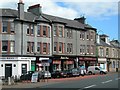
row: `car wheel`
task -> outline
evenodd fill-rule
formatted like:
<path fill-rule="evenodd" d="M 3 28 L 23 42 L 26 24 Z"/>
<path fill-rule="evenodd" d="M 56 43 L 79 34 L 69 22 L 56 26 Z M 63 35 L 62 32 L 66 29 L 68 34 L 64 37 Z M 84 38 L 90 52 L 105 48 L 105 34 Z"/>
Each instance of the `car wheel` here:
<path fill-rule="evenodd" d="M 100 74 L 104 74 L 104 72 L 100 71 Z"/>
<path fill-rule="evenodd" d="M 90 75 L 92 75 L 92 72 L 90 71 L 87 73 Z"/>

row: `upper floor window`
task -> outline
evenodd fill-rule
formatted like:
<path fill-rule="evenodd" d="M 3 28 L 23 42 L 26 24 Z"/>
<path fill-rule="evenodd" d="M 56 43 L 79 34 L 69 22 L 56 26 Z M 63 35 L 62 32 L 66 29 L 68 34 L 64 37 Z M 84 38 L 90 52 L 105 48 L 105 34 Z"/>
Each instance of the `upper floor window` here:
<path fill-rule="evenodd" d="M 63 37 L 63 27 L 61 26 L 59 26 L 59 37 Z"/>
<path fill-rule="evenodd" d="M 87 54 L 91 53 L 90 52 L 90 45 L 87 45 Z"/>
<path fill-rule="evenodd" d="M 3 33 L 7 33 L 8 31 L 7 32 L 8 28 L 8 22 L 7 21 L 3 21 L 3 27 L 2 31 Z"/>
<path fill-rule="evenodd" d="M 43 43 L 43 53 L 46 53 L 47 51 L 47 43 Z"/>
<path fill-rule="evenodd" d="M 57 36 L 57 26 L 54 26 L 54 36 Z"/>
<path fill-rule="evenodd" d="M 85 34 L 86 33 L 82 32 L 82 37 L 83 41 L 85 38 Z"/>
<path fill-rule="evenodd" d="M 34 35 L 34 25 L 31 25 L 31 35 Z"/>
<path fill-rule="evenodd" d="M 95 53 L 94 52 L 94 47 L 95 46 L 91 45 L 91 54 Z"/>
<path fill-rule="evenodd" d="M 71 29 L 67 29 L 67 36 L 68 38 L 72 38 L 72 30 Z"/>
<path fill-rule="evenodd" d="M 2 52 L 7 52 L 8 50 L 8 41 L 2 41 Z"/>
<path fill-rule="evenodd" d="M 87 35 L 87 40 L 89 40 L 89 35 Z"/>
<path fill-rule="evenodd" d="M 91 40 L 93 40 L 94 33 L 92 31 L 91 34 Z"/>
<path fill-rule="evenodd" d="M 80 34 L 80 39 L 83 39 L 84 41 L 85 37 L 85 32 L 81 31 Z"/>
<path fill-rule="evenodd" d="M 13 53 L 15 52 L 15 43 L 16 42 L 12 41 L 10 43 L 10 52 Z"/>
<path fill-rule="evenodd" d="M 104 49 L 102 48 L 100 48 L 100 53 L 99 51 L 100 56 L 104 56 Z"/>
<path fill-rule="evenodd" d="M 27 33 L 29 36 L 30 32 L 30 26 L 28 24 L 27 29 Z"/>
<path fill-rule="evenodd" d="M 73 51 L 73 44 L 72 43 L 68 43 L 67 46 L 67 51 L 68 53 L 72 53 Z"/>
<path fill-rule="evenodd" d="M 38 25 L 37 28 L 37 35 L 40 36 L 40 30 L 41 28 L 40 27 L 42 26 Z"/>
<path fill-rule="evenodd" d="M 110 55 L 109 54 L 109 49 L 107 47 L 106 52 L 106 56 Z"/>
<path fill-rule="evenodd" d="M 27 52 L 29 53 L 33 53 L 34 51 L 34 42 L 27 42 Z"/>
<path fill-rule="evenodd" d="M 40 49 L 40 42 L 38 42 L 37 45 L 37 51 L 39 54 L 41 50 Z"/>
<path fill-rule="evenodd" d="M 45 30 L 47 30 L 47 26 L 43 26 L 43 36 L 46 36 L 47 35 L 47 31 Z"/>
<path fill-rule="evenodd" d="M 11 33 L 15 33 L 14 24 L 15 23 L 11 23 L 11 28 L 10 29 Z"/>
<path fill-rule="evenodd" d="M 62 52 L 62 42 L 59 42 L 59 52 Z"/>
<path fill-rule="evenodd" d="M 27 26 L 27 35 L 34 35 L 34 25 L 30 24 Z"/>
<path fill-rule="evenodd" d="M 54 50 L 56 53 L 57 49 L 57 42 L 54 42 Z"/>

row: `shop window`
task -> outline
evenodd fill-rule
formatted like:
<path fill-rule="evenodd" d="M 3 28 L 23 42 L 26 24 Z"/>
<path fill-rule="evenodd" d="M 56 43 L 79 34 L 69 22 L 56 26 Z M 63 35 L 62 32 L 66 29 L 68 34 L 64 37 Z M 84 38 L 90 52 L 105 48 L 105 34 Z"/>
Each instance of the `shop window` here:
<path fill-rule="evenodd" d="M 2 52 L 7 52 L 8 50 L 8 41 L 2 41 Z"/>
<path fill-rule="evenodd" d="M 26 74 L 27 72 L 27 64 L 22 64 L 22 74 Z"/>
<path fill-rule="evenodd" d="M 115 68 L 115 61 L 113 61 L 112 66 L 112 68 Z"/>

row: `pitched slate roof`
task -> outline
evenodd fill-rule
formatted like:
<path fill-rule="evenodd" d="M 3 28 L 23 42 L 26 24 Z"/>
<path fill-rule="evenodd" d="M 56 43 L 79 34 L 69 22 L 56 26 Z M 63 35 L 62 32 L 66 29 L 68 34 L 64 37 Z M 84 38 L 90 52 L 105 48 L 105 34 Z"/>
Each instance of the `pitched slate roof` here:
<path fill-rule="evenodd" d="M 30 12 L 24 12 L 24 21 L 35 22 L 35 20 L 38 21 L 50 22 L 55 23 L 56 22 L 60 23 L 65 24 L 66 27 L 69 27 L 79 29 L 85 30 L 85 28 L 89 28 L 96 29 L 87 24 L 83 24 L 75 20 L 72 20 L 59 17 L 46 14 L 42 13 L 42 16 L 37 16 Z M 0 9 L 1 10 L 2 10 L 2 15 L 0 16 L 7 17 L 12 17 L 18 19 L 17 16 L 18 18 L 18 11 L 16 10 L 10 9 Z"/>
<path fill-rule="evenodd" d="M 41 14 L 44 16 L 51 20 L 51 21 L 56 22 L 63 23 L 67 25 L 65 26 L 77 28 L 80 29 L 84 29 L 84 24 L 77 22 L 79 21 L 67 19 L 55 16 L 45 14 Z"/>
<path fill-rule="evenodd" d="M 102 40 L 100 40 L 100 43 L 95 44 L 98 46 L 101 46 L 110 47 L 112 46 L 106 43 Z"/>

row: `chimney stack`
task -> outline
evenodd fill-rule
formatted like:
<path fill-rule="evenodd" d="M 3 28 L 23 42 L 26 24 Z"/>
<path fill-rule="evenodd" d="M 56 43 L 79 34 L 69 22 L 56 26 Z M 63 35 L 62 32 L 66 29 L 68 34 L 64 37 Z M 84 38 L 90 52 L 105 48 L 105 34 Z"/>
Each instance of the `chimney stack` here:
<path fill-rule="evenodd" d="M 24 4 L 22 0 L 19 0 L 18 7 L 18 18 L 22 20 L 24 20 Z"/>
<path fill-rule="evenodd" d="M 86 19 L 83 15 L 83 17 L 73 19 L 83 24 L 85 24 L 85 19 Z"/>
<path fill-rule="evenodd" d="M 40 4 L 35 4 L 37 5 L 33 5 L 28 8 L 28 12 L 30 12 L 38 16 L 40 16 L 42 13 Z"/>

